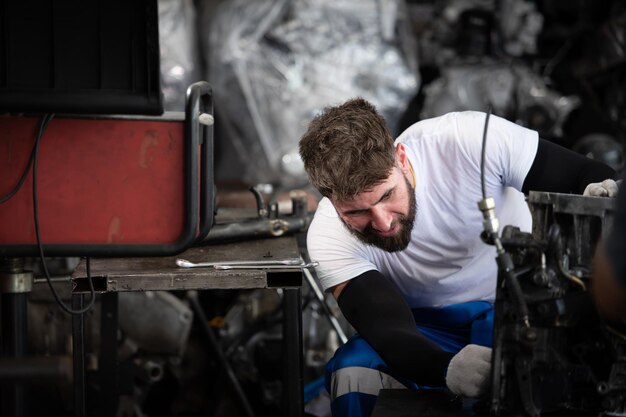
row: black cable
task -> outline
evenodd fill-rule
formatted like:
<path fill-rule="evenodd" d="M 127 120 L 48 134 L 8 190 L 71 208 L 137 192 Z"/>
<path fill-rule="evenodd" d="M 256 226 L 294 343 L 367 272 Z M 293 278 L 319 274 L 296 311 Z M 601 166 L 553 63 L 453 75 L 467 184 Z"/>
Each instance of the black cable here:
<path fill-rule="evenodd" d="M 528 310 L 520 284 L 515 274 L 515 266 L 510 254 L 506 251 L 497 232 L 491 232 L 491 236 L 496 247 L 497 256 L 496 257 L 499 273 L 503 274 L 505 282 L 510 291 L 514 307 L 525 326 L 529 327 L 529 315 Z M 487 199 L 486 192 L 484 167 L 485 163 L 486 144 L 488 124 L 491 113 L 491 106 L 489 106 L 486 116 L 482 142 L 481 157 L 481 165 L 480 170 L 483 201 Z"/>
<path fill-rule="evenodd" d="M 27 177 L 33 162 L 35 150 L 36 140 L 33 145 L 27 165 L 24 170 L 18 182 L 12 190 L 0 198 L 0 204 L 4 203 L 11 199 L 21 188 L 24 182 Z M 40 124 L 38 136 L 42 136 L 42 129 L 44 128 L 43 123 Z"/>
<path fill-rule="evenodd" d="M 90 299 L 86 307 L 78 310 L 73 310 L 65 305 L 55 290 L 52 284 L 51 279 L 44 256 L 43 246 L 41 242 L 38 211 L 37 184 L 37 162 L 39 146 L 42 137 L 48 124 L 53 118 L 54 114 L 47 114 L 42 118 L 39 131 L 33 150 L 33 162 L 32 166 L 33 172 L 33 183 L 32 187 L 33 195 L 33 208 L 35 231 L 40 258 L 41 262 L 47 282 L 55 300 L 62 310 L 70 314 L 75 315 L 83 314 L 93 306 L 95 299 L 95 292 L 92 278 L 90 272 L 90 259 L 86 257 L 86 269 L 90 292 Z"/>
<path fill-rule="evenodd" d="M 487 198 L 486 194 L 486 190 L 484 168 L 485 164 L 486 144 L 487 135 L 489 119 L 492 111 L 491 106 L 489 106 L 486 116 L 483 134 L 481 153 L 481 162 L 480 166 L 482 195 L 483 199 Z"/>

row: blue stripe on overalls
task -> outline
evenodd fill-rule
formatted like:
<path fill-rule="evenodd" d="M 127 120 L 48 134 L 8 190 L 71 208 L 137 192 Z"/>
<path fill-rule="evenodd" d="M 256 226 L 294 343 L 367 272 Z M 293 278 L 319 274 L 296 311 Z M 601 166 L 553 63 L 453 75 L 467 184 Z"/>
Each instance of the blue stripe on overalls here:
<path fill-rule="evenodd" d="M 468 344 L 476 344 L 491 347 L 493 330 L 493 304 L 483 301 L 477 301 L 436 308 L 422 308 L 412 310 L 419 329 L 424 335 L 447 351 L 456 353 Z M 367 391 L 365 380 L 362 384 L 350 382 L 350 392 L 339 395 L 333 399 L 336 393 L 331 392 L 331 380 L 334 373 L 336 378 L 340 370 L 352 367 L 367 368 L 381 372 L 390 376 L 409 389 L 422 389 L 430 387 L 421 387 L 396 375 L 384 362 L 365 340 L 356 334 L 343 346 L 336 351 L 334 357 L 327 363 L 325 375 L 325 385 L 327 390 L 331 395 L 331 410 L 333 416 L 360 417 L 370 416 L 378 395 L 364 393 L 358 391 Z"/>

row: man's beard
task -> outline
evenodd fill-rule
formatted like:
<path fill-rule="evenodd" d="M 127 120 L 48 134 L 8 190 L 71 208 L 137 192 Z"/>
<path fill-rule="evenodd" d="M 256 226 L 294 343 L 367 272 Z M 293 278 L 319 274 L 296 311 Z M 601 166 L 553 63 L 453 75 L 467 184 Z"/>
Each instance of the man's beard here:
<path fill-rule="evenodd" d="M 400 215 L 397 220 L 393 221 L 391 227 L 393 228 L 397 223 L 400 227 L 395 235 L 386 237 L 382 236 L 369 225 L 361 232 L 352 228 L 344 222 L 349 231 L 362 242 L 369 245 L 373 245 L 388 252 L 394 252 L 404 250 L 409 244 L 417 210 L 416 198 L 414 190 L 409 181 L 405 179 L 408 193 L 409 193 L 409 211 L 407 215 Z"/>

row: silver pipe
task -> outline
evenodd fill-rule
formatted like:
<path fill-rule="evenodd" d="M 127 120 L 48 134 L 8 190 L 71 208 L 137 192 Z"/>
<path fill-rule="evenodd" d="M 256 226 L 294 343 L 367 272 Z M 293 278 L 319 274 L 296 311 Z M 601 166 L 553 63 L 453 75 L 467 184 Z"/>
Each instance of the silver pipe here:
<path fill-rule="evenodd" d="M 214 225 L 211 229 L 208 235 L 203 241 L 204 244 L 225 242 L 245 239 L 269 237 L 279 237 L 284 235 L 302 232 L 306 231 L 311 220 L 311 216 L 305 217 L 285 217 L 278 219 L 256 219 L 251 221 L 235 222 Z"/>
<path fill-rule="evenodd" d="M 321 305 L 326 315 L 329 320 L 331 325 L 334 329 L 342 343 L 342 345 L 346 343 L 348 339 L 340 325 L 337 319 L 332 313 L 327 303 L 323 293 L 320 288 L 312 274 L 308 269 L 303 269 L 304 274 L 307 281 L 309 285 L 313 291 L 317 299 Z"/>

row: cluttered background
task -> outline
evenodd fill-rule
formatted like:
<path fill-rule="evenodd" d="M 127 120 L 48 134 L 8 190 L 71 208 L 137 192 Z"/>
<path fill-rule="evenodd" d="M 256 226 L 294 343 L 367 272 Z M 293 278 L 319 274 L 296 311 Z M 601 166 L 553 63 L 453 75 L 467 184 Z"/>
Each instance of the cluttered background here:
<path fill-rule="evenodd" d="M 258 236 L 280 220 L 280 234 L 293 234 L 302 239 L 319 195 L 310 188 L 298 152 L 298 141 L 312 117 L 325 107 L 359 95 L 377 105 L 395 136 L 416 121 L 454 111 L 491 109 L 493 113 L 538 131 L 540 136 L 623 171 L 626 140 L 626 5 L 621 1 L 561 0 L 253 0 L 158 0 L 158 15 L 161 85 L 166 112 L 184 112 L 187 86 L 204 79 L 213 86 L 216 206 L 252 211 L 259 220 L 249 230 L 214 229 L 208 238 L 217 241 Z M 182 294 L 174 292 L 120 293 L 118 345 L 122 393 L 118 416 L 240 416 L 252 408 L 257 416 L 279 415 L 281 392 L 281 290 L 219 290 L 201 293 L 199 302 L 228 364 L 226 371 L 194 322 L 198 316 Z M 324 364 L 353 331 L 331 297 L 321 292 L 313 271 L 306 271 L 308 284 L 303 287 L 304 401 L 309 416 L 330 416 L 329 403 L 322 379 Z M 29 346 L 40 355 L 67 353 L 70 318 L 61 313 L 44 287 L 34 290 L 29 302 Z M 67 387 L 58 386 L 32 391 L 34 415 L 62 415 L 69 410 Z M 50 260 L 57 275 L 69 274 L 79 261 L 73 257 Z M 226 372 L 235 373 L 243 391 L 235 392 L 226 381 Z M 88 345 L 96 347 L 100 336 L 97 326 L 89 326 Z M 99 322 L 101 307 L 87 312 L 86 321 Z M 309 209 L 294 209 L 300 203 Z"/>

